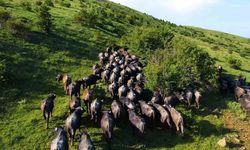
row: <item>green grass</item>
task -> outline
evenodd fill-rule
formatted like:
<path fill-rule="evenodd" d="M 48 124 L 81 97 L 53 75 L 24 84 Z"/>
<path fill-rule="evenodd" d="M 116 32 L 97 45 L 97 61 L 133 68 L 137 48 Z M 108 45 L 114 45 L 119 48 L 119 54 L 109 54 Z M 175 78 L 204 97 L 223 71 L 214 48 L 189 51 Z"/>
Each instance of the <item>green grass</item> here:
<path fill-rule="evenodd" d="M 37 20 L 38 20 L 34 5 L 32 5 L 32 11 L 28 11 L 21 7 L 18 0 L 7 1 L 8 7 L 4 7 L 0 6 L 0 9 L 6 9 L 11 12 L 14 17 L 26 17 L 32 21 L 32 33 L 26 38 L 19 38 L 12 35 L 5 29 L 0 29 L 0 54 L 4 56 L 9 68 L 11 68 L 11 82 L 1 87 L 0 108 L 0 149 L 48 149 L 53 138 L 53 128 L 58 125 L 64 125 L 64 121 L 68 114 L 68 106 L 69 98 L 64 95 L 62 85 L 58 84 L 55 80 L 56 75 L 61 72 L 69 73 L 74 80 L 81 78 L 90 74 L 92 64 L 98 61 L 98 53 L 104 50 L 110 41 L 119 41 L 118 36 L 108 31 L 79 25 L 74 20 L 74 16 L 79 10 L 80 4 L 76 0 L 69 2 L 72 4 L 70 8 L 63 7 L 59 4 L 55 4 L 51 11 L 54 21 L 54 25 L 53 34 L 48 36 L 40 32 L 36 25 Z M 167 129 L 163 130 L 159 129 L 151 130 L 146 129 L 146 134 L 142 139 L 132 135 L 132 133 L 127 121 L 123 120 L 118 127 L 115 128 L 112 149 L 209 149 L 224 149 L 217 146 L 217 141 L 226 135 L 234 133 L 240 134 L 241 131 L 236 128 L 228 128 L 224 123 L 223 119 L 224 115 L 229 113 L 237 119 L 239 123 L 244 123 L 250 126 L 250 120 L 241 109 L 238 103 L 233 102 L 233 96 L 222 97 L 217 93 L 211 93 L 203 96 L 202 104 L 202 108 L 198 110 L 181 105 L 177 109 L 181 111 L 185 119 L 185 136 L 182 137 Z M 203 48 L 209 53 L 211 57 L 215 58 L 218 65 L 222 65 L 227 72 L 235 76 L 242 74 L 249 79 L 250 74 L 248 57 L 241 57 L 235 49 L 232 54 L 227 53 L 231 44 L 235 45 L 237 49 L 250 48 L 250 43 L 247 39 L 219 32 L 190 27 L 172 26 L 171 28 L 176 36 L 182 36 Z M 40 104 L 50 91 L 55 91 L 57 95 L 53 117 L 50 121 L 50 129 L 46 130 L 45 125 L 40 109 Z M 84 115 L 83 124 L 87 129 L 97 149 L 107 149 L 107 146 L 99 128 L 94 126 L 89 120 L 89 116 Z M 151 17 L 125 7 L 110 2 L 106 2 L 118 10 L 126 12 L 130 15 L 135 14 L 153 24 L 163 24 L 167 26 L 171 26 L 168 22 L 164 23 Z M 111 102 L 110 97 L 105 91 L 106 86 L 100 82 L 94 93 L 94 97 L 98 97 L 105 100 L 104 110 L 108 110 Z M 242 66 L 240 70 L 231 69 L 225 59 L 230 56 L 235 57 L 242 60 Z M 183 35 L 180 31 L 195 32 L 200 32 L 204 34 L 203 38 L 196 36 L 191 36 Z M 239 145 L 230 144 L 226 149 L 232 148 L 236 149 L 243 145 L 250 149 L 247 139 Z M 119 23 L 130 29 L 132 26 L 126 23 Z M 204 36 L 207 39 L 212 39 L 212 43 L 203 40 Z M 218 45 L 218 50 L 213 50 L 214 45 Z M 75 150 L 77 142 L 70 148 Z"/>

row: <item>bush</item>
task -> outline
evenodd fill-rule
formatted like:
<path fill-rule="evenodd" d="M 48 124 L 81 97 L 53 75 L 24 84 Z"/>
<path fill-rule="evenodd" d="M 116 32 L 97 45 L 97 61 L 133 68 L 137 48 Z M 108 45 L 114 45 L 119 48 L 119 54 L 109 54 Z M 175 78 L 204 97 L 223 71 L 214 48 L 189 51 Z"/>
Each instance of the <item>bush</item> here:
<path fill-rule="evenodd" d="M 42 1 L 39 0 L 34 3 L 38 6 L 41 6 L 43 4 Z"/>
<path fill-rule="evenodd" d="M 50 13 L 49 12 L 50 8 L 48 6 L 45 5 L 41 6 L 41 7 L 39 11 L 39 20 L 38 25 L 41 30 L 47 34 L 49 34 L 51 32 L 53 24 L 52 23 L 52 17 Z"/>
<path fill-rule="evenodd" d="M 0 6 L 5 7 L 7 6 L 7 2 L 6 4 L 5 0 L 0 0 Z"/>
<path fill-rule="evenodd" d="M 60 4 L 61 6 L 69 8 L 70 6 L 71 8 L 71 4 L 69 2 L 65 2 L 63 0 Z"/>
<path fill-rule="evenodd" d="M 50 0 L 45 0 L 45 3 L 44 4 L 51 7 L 54 7 L 54 5 L 52 1 Z"/>
<path fill-rule="evenodd" d="M 10 32 L 15 35 L 19 36 L 23 36 L 27 35 L 30 31 L 31 29 L 30 25 L 21 21 L 15 20 L 10 20 L 12 21 L 8 21 L 7 25 Z"/>
<path fill-rule="evenodd" d="M 32 11 L 32 7 L 31 3 L 26 1 L 22 1 L 20 4 L 20 6 L 21 6 L 27 10 L 30 11 Z"/>
<path fill-rule="evenodd" d="M 128 34 L 123 37 L 122 38 L 123 42 L 126 42 L 123 44 L 127 45 L 133 49 L 138 50 L 142 52 L 149 51 L 154 51 L 160 49 L 169 49 L 169 48 L 171 44 L 170 44 L 174 36 L 173 34 L 166 29 L 162 27 L 163 28 L 157 28 L 151 27 L 153 28 L 140 27 L 136 27 Z"/>
<path fill-rule="evenodd" d="M 145 70 L 145 74 L 147 78 L 146 86 L 152 90 L 155 90 L 155 88 L 159 88 L 166 91 L 174 91 L 186 87 L 190 87 L 192 88 L 212 86 L 215 85 L 215 62 L 208 54 L 208 53 L 196 47 L 191 47 L 189 46 L 184 48 L 177 48 L 171 51 L 162 50 L 158 52 L 156 51 L 153 56 L 150 56 L 150 60 Z"/>
<path fill-rule="evenodd" d="M 0 10 L 0 27 L 7 21 L 10 19 L 11 19 L 11 15 L 10 12 L 2 10 Z"/>
<path fill-rule="evenodd" d="M 230 57 L 228 57 L 227 60 L 231 68 L 238 69 L 240 69 L 242 64 L 242 61 L 236 58 Z"/>
<path fill-rule="evenodd" d="M 250 49 L 246 48 L 241 50 L 240 51 L 240 56 L 243 57 L 250 56 Z"/>

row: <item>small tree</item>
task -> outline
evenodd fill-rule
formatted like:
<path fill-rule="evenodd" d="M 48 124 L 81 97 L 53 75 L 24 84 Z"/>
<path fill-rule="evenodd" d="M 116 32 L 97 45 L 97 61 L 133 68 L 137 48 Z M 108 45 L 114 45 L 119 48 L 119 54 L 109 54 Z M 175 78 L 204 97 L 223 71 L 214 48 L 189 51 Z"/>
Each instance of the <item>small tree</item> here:
<path fill-rule="evenodd" d="M 52 29 L 53 24 L 52 23 L 52 17 L 50 13 L 49 12 L 50 8 L 48 6 L 44 5 L 42 6 L 41 7 L 39 11 L 39 17 L 40 21 L 39 19 L 38 25 L 42 31 L 46 33 L 46 34 L 50 34 Z"/>

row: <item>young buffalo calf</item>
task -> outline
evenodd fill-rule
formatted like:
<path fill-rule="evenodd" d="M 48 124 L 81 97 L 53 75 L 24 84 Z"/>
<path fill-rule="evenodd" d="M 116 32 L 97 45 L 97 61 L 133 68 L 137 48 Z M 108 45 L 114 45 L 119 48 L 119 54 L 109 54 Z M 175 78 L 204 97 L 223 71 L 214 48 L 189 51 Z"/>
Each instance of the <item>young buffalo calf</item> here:
<path fill-rule="evenodd" d="M 137 115 L 136 114 L 134 111 L 135 110 L 128 109 L 129 119 L 130 122 L 132 127 L 133 134 L 136 132 L 134 131 L 138 131 L 140 136 L 141 135 L 144 133 L 145 124 L 146 124 L 143 118 L 142 118 Z"/>
<path fill-rule="evenodd" d="M 59 126 L 60 127 L 56 127 L 55 130 L 56 134 L 57 134 L 56 138 L 52 141 L 50 149 L 53 150 L 67 150 L 69 149 L 68 142 L 67 134 L 65 130 L 63 129 L 65 128 L 63 128 Z"/>
<path fill-rule="evenodd" d="M 68 117 L 66 120 L 65 126 L 70 137 L 71 143 L 72 146 L 73 144 L 73 142 L 75 134 L 77 129 L 80 129 L 81 116 L 84 112 L 84 109 L 80 107 L 77 107 L 74 112 L 70 115 Z"/>
<path fill-rule="evenodd" d="M 105 137 L 108 143 L 109 141 L 110 143 L 111 138 L 112 140 L 112 135 L 114 126 L 114 122 L 111 112 L 106 112 L 108 111 L 104 112 L 103 111 L 103 115 L 101 121 L 101 127 L 105 136 Z"/>
<path fill-rule="evenodd" d="M 91 139 L 88 133 L 87 132 L 83 132 L 81 135 L 80 140 L 80 142 L 78 146 L 78 150 L 95 150 L 95 148 Z"/>
<path fill-rule="evenodd" d="M 54 106 L 54 99 L 56 98 L 56 94 L 52 93 L 50 93 L 47 98 L 48 99 L 43 100 L 43 101 L 41 105 L 41 109 L 43 113 L 44 118 L 46 121 L 46 127 L 48 130 L 49 117 L 51 116 L 52 118 L 52 113 Z"/>

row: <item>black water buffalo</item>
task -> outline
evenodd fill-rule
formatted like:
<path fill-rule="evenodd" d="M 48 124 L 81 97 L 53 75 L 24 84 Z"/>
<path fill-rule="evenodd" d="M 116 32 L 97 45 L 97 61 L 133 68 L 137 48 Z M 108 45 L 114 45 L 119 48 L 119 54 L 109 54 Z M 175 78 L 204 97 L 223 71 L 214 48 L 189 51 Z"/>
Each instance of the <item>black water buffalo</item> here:
<path fill-rule="evenodd" d="M 245 93 L 246 95 L 246 91 L 242 88 L 237 86 L 235 89 L 234 93 L 235 97 L 235 100 L 238 101 L 238 99 L 244 95 Z"/>
<path fill-rule="evenodd" d="M 66 93 L 68 95 L 69 94 L 68 87 L 70 83 L 71 85 L 72 80 L 70 76 L 67 74 L 58 74 L 56 78 L 58 82 L 62 81 L 64 88 L 65 95 Z"/>
<path fill-rule="evenodd" d="M 82 132 L 80 138 L 80 142 L 78 146 L 78 150 L 95 150 L 95 147 L 90 137 L 90 135 L 86 132 Z"/>
<path fill-rule="evenodd" d="M 131 87 L 127 93 L 127 98 L 132 101 L 135 102 L 137 99 L 137 95 L 133 89 Z"/>
<path fill-rule="evenodd" d="M 121 114 L 122 107 L 120 103 L 118 101 L 114 100 L 113 101 L 111 105 L 111 111 L 113 115 L 115 120 L 119 119 Z"/>
<path fill-rule="evenodd" d="M 123 85 L 119 87 L 118 92 L 118 96 L 119 98 L 124 97 L 127 95 L 128 89 L 126 85 Z"/>
<path fill-rule="evenodd" d="M 52 93 L 50 93 L 46 99 L 42 101 L 41 106 L 41 111 L 43 112 L 43 116 L 46 121 L 46 127 L 48 130 L 48 126 L 50 115 L 52 118 L 52 114 L 54 106 L 54 101 L 56 97 L 56 94 Z"/>
<path fill-rule="evenodd" d="M 246 110 L 248 112 L 250 112 L 250 95 L 248 94 L 243 95 L 241 98 L 238 99 L 238 100 L 242 108 Z"/>
<path fill-rule="evenodd" d="M 73 142 L 75 134 L 77 129 L 80 129 L 81 121 L 81 116 L 84 112 L 85 110 L 83 108 L 79 107 L 77 107 L 74 112 L 67 117 L 65 124 L 65 126 L 69 135 L 71 143 L 72 146 L 73 144 Z"/>
<path fill-rule="evenodd" d="M 202 96 L 200 92 L 201 91 L 196 90 L 194 91 L 195 99 L 196 106 L 199 110 L 201 98 Z"/>
<path fill-rule="evenodd" d="M 104 111 L 101 119 L 101 127 L 103 131 L 105 137 L 107 141 L 107 142 L 111 142 L 110 141 L 112 138 L 113 130 L 114 126 L 114 122 L 111 112 L 109 112 L 105 111 L 105 113 Z"/>
<path fill-rule="evenodd" d="M 72 83 L 68 86 L 69 94 L 72 98 L 73 95 L 76 96 L 80 97 L 80 92 L 82 81 L 83 80 L 76 80 L 76 81 Z"/>
<path fill-rule="evenodd" d="M 87 88 L 88 89 L 84 89 L 83 94 L 83 100 L 87 110 L 87 113 L 91 112 L 90 111 L 90 106 L 92 102 L 92 98 L 93 94 L 92 96 L 92 91 L 91 91 Z"/>
<path fill-rule="evenodd" d="M 56 137 L 52 142 L 50 148 L 52 150 L 68 150 L 69 148 L 68 142 L 67 133 L 64 129 L 65 128 L 58 126 L 60 127 L 56 127 L 55 129 Z"/>
<path fill-rule="evenodd" d="M 152 96 L 151 101 L 153 103 L 162 104 L 163 103 L 163 99 L 161 93 L 157 91 L 156 90 L 153 94 L 153 98 Z"/>
<path fill-rule="evenodd" d="M 81 106 L 81 101 L 80 97 L 76 96 L 72 96 L 72 97 L 69 103 L 69 107 L 70 113 L 74 112 L 76 108 Z"/>
<path fill-rule="evenodd" d="M 168 105 L 164 104 L 163 107 L 165 107 L 169 112 L 172 120 L 175 125 L 177 132 L 181 131 L 180 132 L 183 136 L 184 132 L 184 123 L 182 115 L 174 108 Z"/>
<path fill-rule="evenodd" d="M 155 120 L 155 111 L 153 107 L 149 105 L 144 101 L 138 101 L 140 106 L 140 111 L 142 115 L 143 115 L 147 124 L 151 124 L 151 126 L 152 128 Z"/>
<path fill-rule="evenodd" d="M 185 100 L 186 100 L 189 107 L 190 107 L 192 99 L 193 99 L 193 95 L 192 91 L 188 90 L 187 90 L 185 94 Z"/>
<path fill-rule="evenodd" d="M 155 107 L 158 112 L 159 112 L 160 116 L 160 120 L 163 125 L 169 125 L 167 126 L 172 127 L 171 122 L 170 124 L 171 118 L 169 112 L 162 106 L 159 104 L 154 104 L 153 102 L 154 109 Z"/>
<path fill-rule="evenodd" d="M 112 99 L 116 99 L 118 95 L 118 88 L 119 88 L 117 83 L 115 82 L 113 82 L 113 83 L 109 85 L 108 90 L 110 93 L 112 97 Z"/>
<path fill-rule="evenodd" d="M 130 121 L 133 133 L 134 134 L 136 132 L 140 133 L 138 134 L 141 135 L 144 133 L 145 126 L 146 124 L 144 119 L 137 115 L 136 114 L 134 111 L 135 110 L 128 109 L 127 112 L 128 110 L 129 117 L 129 121 Z"/>
<path fill-rule="evenodd" d="M 90 75 L 89 76 L 82 79 L 83 89 L 88 88 L 92 87 L 91 86 L 91 85 L 95 85 L 97 82 L 97 81 L 101 79 L 101 77 L 97 75 L 92 74 Z"/>
<path fill-rule="evenodd" d="M 96 99 L 91 103 L 90 110 L 91 116 L 91 120 L 95 120 L 94 121 L 96 124 L 100 118 L 102 106 L 102 102 L 104 101 L 97 99 Z"/>

